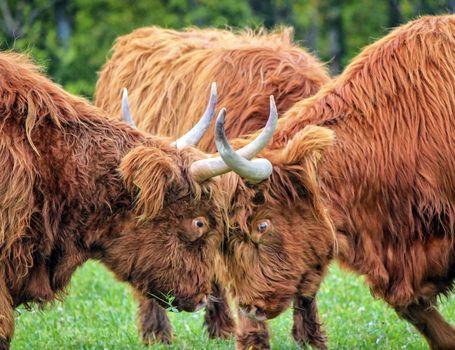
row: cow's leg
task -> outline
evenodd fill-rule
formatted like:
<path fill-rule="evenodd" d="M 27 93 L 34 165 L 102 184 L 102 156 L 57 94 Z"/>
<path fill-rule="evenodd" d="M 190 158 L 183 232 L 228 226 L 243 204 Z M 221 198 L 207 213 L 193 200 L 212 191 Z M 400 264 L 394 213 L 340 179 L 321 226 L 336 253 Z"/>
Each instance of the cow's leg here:
<path fill-rule="evenodd" d="M 320 324 L 316 299 L 302 296 L 296 296 L 294 300 L 294 322 L 292 332 L 293 337 L 297 343 L 304 347 L 310 345 L 317 349 L 325 350 L 327 347 L 326 342 L 327 338 Z"/>
<path fill-rule="evenodd" d="M 225 339 L 234 335 L 235 331 L 235 323 L 228 303 L 226 290 L 220 286 L 217 282 L 212 282 L 212 293 L 207 305 L 205 313 L 205 325 L 210 338 L 221 338 Z"/>
<path fill-rule="evenodd" d="M 445 320 L 432 303 L 424 302 L 425 303 L 414 304 L 404 307 L 397 307 L 395 308 L 399 316 L 413 324 L 416 328 L 426 339 L 429 345 L 432 350 L 444 350 L 455 349 L 455 329 L 448 323 Z"/>
<path fill-rule="evenodd" d="M 253 320 L 247 317 L 240 312 L 238 314 L 238 327 L 236 339 L 237 347 L 238 350 L 270 350 L 270 344 L 269 335 L 266 322 L 262 322 Z"/>
<path fill-rule="evenodd" d="M 172 341 L 172 328 L 165 310 L 152 300 L 144 297 L 139 297 L 139 301 L 140 305 L 139 310 L 139 321 L 143 342 L 148 345 L 160 342 L 168 344 Z"/>
<path fill-rule="evenodd" d="M 9 350 L 9 341 L 5 339 L 0 339 L 0 350 Z"/>
<path fill-rule="evenodd" d="M 5 283 L 4 279 L 0 276 L 0 350 L 8 350 L 10 342 L 12 338 L 14 331 L 14 316 L 13 312 L 12 299 L 8 290 Z"/>

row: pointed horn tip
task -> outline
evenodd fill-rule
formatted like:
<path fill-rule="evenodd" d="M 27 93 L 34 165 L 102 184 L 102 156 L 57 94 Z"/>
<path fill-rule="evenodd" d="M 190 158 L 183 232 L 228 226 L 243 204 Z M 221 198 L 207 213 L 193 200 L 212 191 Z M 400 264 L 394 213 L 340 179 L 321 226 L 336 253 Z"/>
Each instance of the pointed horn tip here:
<path fill-rule="evenodd" d="M 273 122 L 276 122 L 278 118 L 278 113 L 277 109 L 273 95 L 271 95 L 270 98 L 270 120 L 273 120 Z"/>
<path fill-rule="evenodd" d="M 274 111 L 275 113 L 277 109 L 274 97 L 272 94 L 270 97 L 270 109 Z"/>
<path fill-rule="evenodd" d="M 124 87 L 123 90 L 123 96 L 127 96 L 128 95 L 128 91 L 126 87 Z"/>
<path fill-rule="evenodd" d="M 194 146 L 199 142 L 206 132 L 212 121 L 215 114 L 215 110 L 217 101 L 216 82 L 212 82 L 211 87 L 211 93 L 210 98 L 208 104 L 204 113 L 198 122 L 186 134 L 182 136 L 173 143 L 178 149 L 188 146 Z"/>
<path fill-rule="evenodd" d="M 217 124 L 221 123 L 224 124 L 226 112 L 226 108 L 222 108 L 219 113 L 217 117 Z"/>
<path fill-rule="evenodd" d="M 212 82 L 211 87 L 210 94 L 210 98 L 209 103 L 213 102 L 216 103 L 217 97 L 217 86 L 215 82 Z"/>

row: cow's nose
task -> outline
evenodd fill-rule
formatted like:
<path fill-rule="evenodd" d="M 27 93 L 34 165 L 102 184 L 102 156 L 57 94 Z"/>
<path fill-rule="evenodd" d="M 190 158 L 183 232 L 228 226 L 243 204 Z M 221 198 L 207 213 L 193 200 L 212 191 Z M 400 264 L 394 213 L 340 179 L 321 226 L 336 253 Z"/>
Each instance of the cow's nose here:
<path fill-rule="evenodd" d="M 203 296 L 202 298 L 196 306 L 195 309 L 195 311 L 198 311 L 205 307 L 207 304 L 207 296 Z"/>

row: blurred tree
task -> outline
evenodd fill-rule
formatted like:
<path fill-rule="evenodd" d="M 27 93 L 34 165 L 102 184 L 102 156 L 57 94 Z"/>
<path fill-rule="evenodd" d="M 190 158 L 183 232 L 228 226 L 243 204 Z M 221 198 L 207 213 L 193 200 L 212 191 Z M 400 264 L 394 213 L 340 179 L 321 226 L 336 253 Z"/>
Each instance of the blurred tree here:
<path fill-rule="evenodd" d="M 21 37 L 26 33 L 27 33 L 32 26 L 34 21 L 39 18 L 52 6 L 52 2 L 44 1 L 16 1 L 0 0 L 0 11 L 3 20 L 0 23 L 3 30 L 7 38 L 11 40 Z"/>
<path fill-rule="evenodd" d="M 12 49 L 23 52 L 30 52 L 38 62 L 46 66 L 51 66 L 55 67 L 59 60 L 59 51 L 61 50 L 56 39 L 56 33 L 54 24 L 55 20 L 53 9 L 54 1 L 38 0 L 0 0 L 0 49 Z M 54 70 L 50 70 L 52 76 L 55 72 Z"/>
<path fill-rule="evenodd" d="M 328 45 L 331 61 L 330 65 L 333 73 L 340 73 L 342 66 L 342 62 L 346 49 L 345 47 L 344 20 L 342 16 L 343 7 L 345 6 L 345 0 L 326 0 L 319 3 L 319 12 L 322 17 L 322 21 L 324 24 L 325 34 L 328 35 Z"/>
<path fill-rule="evenodd" d="M 92 97 L 98 71 L 107 58 L 116 37 L 130 32 L 138 27 L 154 25 L 173 28 L 180 28 L 189 26 L 240 27 L 246 26 L 256 28 L 262 25 L 268 28 L 284 25 L 294 27 L 296 39 L 320 56 L 322 60 L 328 61 L 333 73 L 338 73 L 361 48 L 386 34 L 389 29 L 413 18 L 418 15 L 454 12 L 455 0 L 254 0 L 138 0 L 131 2 L 115 0 L 0 0 L 0 50 L 11 49 L 23 52 L 28 52 L 40 63 L 47 67 L 49 74 L 71 92 Z"/>
<path fill-rule="evenodd" d="M 389 27 L 395 27 L 399 25 L 401 23 L 402 19 L 400 3 L 400 0 L 388 0 L 389 14 L 389 19 L 388 23 Z"/>
<path fill-rule="evenodd" d="M 70 41 L 72 28 L 71 27 L 71 19 L 69 11 L 69 0 L 56 0 L 55 3 L 55 11 L 57 26 L 57 35 L 59 42 L 65 49 L 69 48 Z"/>
<path fill-rule="evenodd" d="M 252 9 L 261 19 L 264 26 L 269 28 L 274 26 L 276 24 L 275 19 L 275 7 L 273 1 L 274 0 L 250 0 L 250 5 Z"/>

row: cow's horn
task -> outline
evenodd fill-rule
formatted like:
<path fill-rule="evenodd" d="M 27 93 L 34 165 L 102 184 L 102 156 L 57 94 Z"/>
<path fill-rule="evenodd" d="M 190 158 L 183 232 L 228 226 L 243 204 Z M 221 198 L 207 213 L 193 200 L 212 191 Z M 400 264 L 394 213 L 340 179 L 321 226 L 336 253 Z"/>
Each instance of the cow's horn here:
<path fill-rule="evenodd" d="M 209 101 L 205 111 L 203 115 L 196 125 L 189 131 L 184 135 L 175 141 L 173 144 L 176 148 L 181 149 L 188 146 L 193 146 L 197 144 L 203 136 L 209 127 L 214 115 L 216 105 L 217 101 L 217 93 L 216 84 L 214 81 L 211 86 L 211 92 Z"/>
<path fill-rule="evenodd" d="M 205 159 L 194 162 L 191 167 L 191 171 L 193 175 L 200 182 L 212 177 L 223 174 L 231 170 L 253 183 L 258 183 L 269 177 L 272 171 L 272 164 L 266 159 L 260 159 L 250 160 L 262 150 L 271 139 L 276 128 L 278 116 L 276 106 L 272 95 L 270 98 L 270 112 L 268 121 L 265 127 L 256 139 L 247 145 L 235 152 L 230 145 L 225 134 L 224 127 L 225 109 L 221 110 L 216 122 L 215 141 L 220 157 Z"/>
<path fill-rule="evenodd" d="M 122 100 L 122 114 L 123 120 L 131 126 L 131 127 L 136 128 L 135 122 L 134 121 L 131 115 L 130 110 L 128 99 L 128 93 L 127 88 L 125 88 L 123 89 Z"/>

